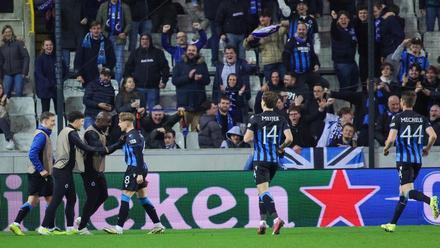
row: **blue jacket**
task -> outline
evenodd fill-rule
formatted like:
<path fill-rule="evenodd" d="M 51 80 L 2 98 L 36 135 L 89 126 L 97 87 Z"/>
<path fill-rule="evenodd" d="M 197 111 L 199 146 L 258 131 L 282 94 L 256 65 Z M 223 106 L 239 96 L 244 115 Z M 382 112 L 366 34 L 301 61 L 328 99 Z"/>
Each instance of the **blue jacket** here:
<path fill-rule="evenodd" d="M 37 172 L 40 172 L 44 170 L 44 166 L 42 161 L 43 153 L 44 148 L 46 143 L 46 138 L 44 134 L 40 133 L 38 133 L 34 138 L 31 145 L 28 156 L 34 167 Z M 37 129 L 44 131 L 48 136 L 50 136 L 52 131 L 40 125 L 39 125 Z"/>
<path fill-rule="evenodd" d="M 183 107 L 189 111 L 201 111 L 201 104 L 206 101 L 206 93 L 205 86 L 210 84 L 210 79 L 209 74 L 207 66 L 202 57 L 200 57 L 190 60 L 185 56 L 184 56 L 183 60 L 175 65 L 173 69 L 172 78 L 172 82 L 176 87 L 177 107 Z M 197 81 L 193 78 L 188 78 L 189 72 L 194 69 L 196 70 L 196 74 L 202 74 L 202 79 Z"/>
<path fill-rule="evenodd" d="M 35 61 L 35 83 L 36 93 L 39 98 L 44 99 L 53 98 L 56 93 L 56 82 L 55 69 L 56 57 L 54 53 L 50 55 L 43 53 L 38 56 Z M 64 62 L 62 66 L 63 72 L 63 76 L 66 74 L 67 68 Z"/>
<path fill-rule="evenodd" d="M 182 57 L 185 53 L 186 48 L 185 48 L 178 46 L 172 46 L 169 42 L 169 37 L 166 33 L 162 33 L 161 40 L 162 46 L 167 52 L 171 54 L 172 58 L 172 59 L 175 63 L 176 64 L 182 60 Z M 195 40 L 194 45 L 197 47 L 198 51 L 203 48 L 207 41 L 207 36 L 205 31 L 203 30 L 199 30 L 199 33 L 200 37 L 196 42 Z"/>

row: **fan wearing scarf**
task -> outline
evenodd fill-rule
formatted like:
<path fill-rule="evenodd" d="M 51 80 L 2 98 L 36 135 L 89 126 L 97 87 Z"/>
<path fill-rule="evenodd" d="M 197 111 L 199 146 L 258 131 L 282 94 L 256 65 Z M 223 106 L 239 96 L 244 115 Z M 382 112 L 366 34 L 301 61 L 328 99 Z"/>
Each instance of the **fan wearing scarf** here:
<path fill-rule="evenodd" d="M 75 59 L 74 65 L 77 76 L 77 80 L 81 83 L 84 88 L 87 84 L 98 79 L 100 73 L 98 68 L 107 67 L 105 68 L 113 69 L 115 65 L 115 56 L 113 48 L 110 42 L 101 32 L 101 24 L 96 21 L 91 23 L 90 32 L 86 34 L 84 38 L 81 46 L 77 49 Z"/>
<path fill-rule="evenodd" d="M 289 25 L 289 21 L 284 21 L 280 24 L 275 25 L 271 25 L 271 12 L 267 10 L 263 10 L 262 14 L 260 15 L 259 20 L 260 24 L 244 41 L 244 47 L 248 50 L 253 48 L 259 50 L 261 58 L 261 65 L 263 65 L 263 71 L 266 81 L 270 80 L 271 73 L 274 71 L 280 72 L 282 78 L 285 72 L 285 68 L 282 62 L 282 53 L 284 49 L 284 36 L 286 35 Z"/>
<path fill-rule="evenodd" d="M 110 0 L 102 4 L 99 9 L 97 15 L 96 20 L 104 25 L 104 35 L 109 38 L 112 43 L 115 53 L 116 59 L 115 74 L 115 78 L 119 85 L 120 84 L 123 76 L 125 58 L 124 57 L 124 49 L 131 26 L 132 19 L 130 9 L 128 5 L 122 2 L 122 0 Z"/>

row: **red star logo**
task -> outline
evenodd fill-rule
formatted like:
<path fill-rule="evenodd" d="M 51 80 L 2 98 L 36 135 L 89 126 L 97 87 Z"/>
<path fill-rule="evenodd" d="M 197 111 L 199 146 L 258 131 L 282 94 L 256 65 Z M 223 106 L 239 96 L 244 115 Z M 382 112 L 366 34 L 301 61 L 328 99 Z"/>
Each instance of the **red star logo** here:
<path fill-rule="evenodd" d="M 306 187 L 301 187 L 300 191 L 306 195 L 321 207 L 321 212 L 319 218 L 318 227 L 330 227 L 341 221 L 350 226 L 364 226 L 363 219 L 360 212 L 359 207 L 379 190 L 380 186 L 352 186 L 344 169 L 334 171 L 330 182 L 328 186 Z"/>

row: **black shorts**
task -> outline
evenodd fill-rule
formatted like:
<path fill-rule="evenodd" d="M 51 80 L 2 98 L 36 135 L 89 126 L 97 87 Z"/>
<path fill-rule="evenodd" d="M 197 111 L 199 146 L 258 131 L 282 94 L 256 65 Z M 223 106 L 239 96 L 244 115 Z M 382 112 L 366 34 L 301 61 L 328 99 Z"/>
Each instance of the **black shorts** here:
<path fill-rule="evenodd" d="M 146 177 L 148 173 L 148 170 L 146 169 L 143 170 L 142 174 L 144 181 L 140 184 L 139 185 L 136 181 L 137 174 L 136 171 L 136 167 L 129 166 L 124 174 L 123 183 L 122 189 L 125 190 L 133 192 L 139 191 L 137 190 L 147 187 Z"/>
<path fill-rule="evenodd" d="M 409 183 L 413 183 L 416 179 L 420 171 L 422 165 L 420 164 L 396 164 L 399 175 L 400 181 L 400 185 L 408 184 Z"/>
<path fill-rule="evenodd" d="M 52 176 L 49 176 L 45 178 L 41 176 L 39 172 L 35 172 L 32 174 L 28 174 L 28 194 L 31 195 L 37 195 L 41 197 L 43 197 L 52 196 L 53 192 L 53 181 Z"/>
<path fill-rule="evenodd" d="M 271 181 L 275 175 L 278 168 L 278 164 L 276 163 L 260 162 L 254 161 L 254 177 L 256 184 L 256 185 L 267 182 L 271 182 Z"/>

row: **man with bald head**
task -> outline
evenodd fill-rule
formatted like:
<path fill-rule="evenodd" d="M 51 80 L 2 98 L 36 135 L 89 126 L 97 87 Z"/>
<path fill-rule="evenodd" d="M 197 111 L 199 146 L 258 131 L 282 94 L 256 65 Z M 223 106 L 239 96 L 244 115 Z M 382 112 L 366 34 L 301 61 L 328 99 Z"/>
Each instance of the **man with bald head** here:
<path fill-rule="evenodd" d="M 107 185 L 104 174 L 105 164 L 105 155 L 98 155 L 90 153 L 86 153 L 84 156 L 84 172 L 81 173 L 87 198 L 83 208 L 82 217 L 77 218 L 76 222 L 78 225 L 78 230 L 79 234 L 86 235 L 90 234 L 87 228 L 87 225 L 91 217 L 99 207 L 108 198 Z M 96 117 L 95 123 L 87 128 L 84 136 L 85 142 L 91 146 L 98 147 L 103 147 L 107 146 L 107 141 L 108 130 L 111 124 L 112 117 L 110 113 L 105 111 L 100 111 Z M 121 147 L 122 143 L 121 141 L 120 145 L 112 145 L 113 149 L 109 152 L 111 153 L 115 151 L 117 147 Z"/>
<path fill-rule="evenodd" d="M 378 116 L 375 129 L 375 139 L 381 144 L 379 145 L 384 145 L 388 134 L 390 129 L 390 124 L 393 117 L 393 116 L 401 111 L 400 102 L 400 101 L 399 97 L 395 95 L 391 95 L 388 99 L 387 107 L 387 111 L 382 115 Z"/>

